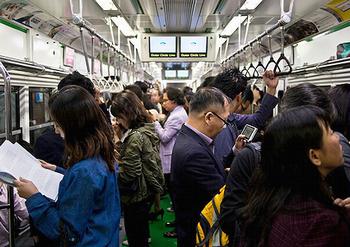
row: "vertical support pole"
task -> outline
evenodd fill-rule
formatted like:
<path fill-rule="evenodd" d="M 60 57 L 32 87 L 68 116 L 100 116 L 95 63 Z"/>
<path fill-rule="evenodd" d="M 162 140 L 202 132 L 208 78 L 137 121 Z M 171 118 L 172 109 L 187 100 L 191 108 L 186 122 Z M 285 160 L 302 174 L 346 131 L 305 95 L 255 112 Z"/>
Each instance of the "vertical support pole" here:
<path fill-rule="evenodd" d="M 104 41 L 100 40 L 100 55 L 99 53 L 100 57 L 100 74 L 102 78 L 103 76 L 103 42 Z"/>
<path fill-rule="evenodd" d="M 4 82 L 5 105 L 5 129 L 6 139 L 11 141 L 12 139 L 12 125 L 11 102 L 11 87 L 10 76 L 9 74 L 1 62 L 0 63 L 0 69 L 2 76 L 3 74 Z M 9 212 L 8 217 L 9 241 L 9 245 L 10 247 L 14 247 L 15 246 L 14 221 L 14 192 L 13 187 L 9 186 L 7 188 L 8 192 L 8 196 Z"/>
<path fill-rule="evenodd" d="M 83 27 L 80 27 L 80 34 L 82 45 L 84 55 L 85 59 L 86 66 L 88 74 L 90 74 L 90 68 L 89 64 L 87 51 L 86 46 L 86 45 L 83 32 Z"/>
<path fill-rule="evenodd" d="M 95 38 L 93 34 L 91 37 L 91 43 L 92 41 L 91 48 L 92 46 L 91 57 L 91 75 L 95 74 L 94 73 L 94 63 L 95 65 L 94 61 L 95 57 L 94 48 L 94 40 Z"/>

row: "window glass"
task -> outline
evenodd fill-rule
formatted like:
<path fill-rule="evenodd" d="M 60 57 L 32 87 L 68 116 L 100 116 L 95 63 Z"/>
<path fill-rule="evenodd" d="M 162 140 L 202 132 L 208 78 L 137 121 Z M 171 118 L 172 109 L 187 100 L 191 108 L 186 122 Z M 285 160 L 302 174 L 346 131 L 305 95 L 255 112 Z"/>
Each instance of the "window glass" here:
<path fill-rule="evenodd" d="M 12 126 L 12 130 L 15 130 L 20 128 L 20 123 L 19 102 L 19 87 L 12 87 L 11 90 L 11 108 Z M 0 86 L 0 133 L 5 133 L 5 119 L 6 115 L 5 110 L 5 101 L 4 86 Z"/>
<path fill-rule="evenodd" d="M 51 94 L 51 89 L 47 88 L 30 88 L 29 91 L 29 108 L 30 126 L 33 126 L 50 122 L 49 109 L 48 104 L 49 98 Z"/>

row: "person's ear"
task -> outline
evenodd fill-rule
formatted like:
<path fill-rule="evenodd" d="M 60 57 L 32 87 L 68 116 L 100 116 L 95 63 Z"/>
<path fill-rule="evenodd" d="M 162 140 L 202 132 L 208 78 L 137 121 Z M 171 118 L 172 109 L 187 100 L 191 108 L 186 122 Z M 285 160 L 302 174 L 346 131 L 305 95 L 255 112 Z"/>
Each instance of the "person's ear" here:
<path fill-rule="evenodd" d="M 207 112 L 204 116 L 204 121 L 205 121 L 207 125 L 209 125 L 213 116 L 214 115 L 210 112 Z"/>
<path fill-rule="evenodd" d="M 319 150 L 315 149 L 310 149 L 309 152 L 309 158 L 312 163 L 319 168 L 322 164 L 322 162 L 320 158 L 320 154 Z"/>

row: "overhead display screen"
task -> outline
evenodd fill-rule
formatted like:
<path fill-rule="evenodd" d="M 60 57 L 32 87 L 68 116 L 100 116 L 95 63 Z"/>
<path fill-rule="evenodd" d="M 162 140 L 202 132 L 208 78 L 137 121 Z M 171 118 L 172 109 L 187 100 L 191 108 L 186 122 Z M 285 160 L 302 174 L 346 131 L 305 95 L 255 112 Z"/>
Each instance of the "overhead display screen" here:
<path fill-rule="evenodd" d="M 174 36 L 155 36 L 153 37 L 149 37 L 149 56 L 153 58 L 162 57 L 162 58 L 167 57 L 176 57 L 177 55 L 176 37 Z"/>
<path fill-rule="evenodd" d="M 177 70 L 177 77 L 180 78 L 189 78 L 189 70 Z"/>
<path fill-rule="evenodd" d="M 165 69 L 164 74 L 165 79 L 169 79 L 176 78 L 176 70 L 166 70 Z"/>
<path fill-rule="evenodd" d="M 186 58 L 187 57 L 191 58 L 198 57 L 198 58 L 203 57 L 207 57 L 207 37 L 205 36 L 181 36 L 180 39 L 180 57 Z"/>

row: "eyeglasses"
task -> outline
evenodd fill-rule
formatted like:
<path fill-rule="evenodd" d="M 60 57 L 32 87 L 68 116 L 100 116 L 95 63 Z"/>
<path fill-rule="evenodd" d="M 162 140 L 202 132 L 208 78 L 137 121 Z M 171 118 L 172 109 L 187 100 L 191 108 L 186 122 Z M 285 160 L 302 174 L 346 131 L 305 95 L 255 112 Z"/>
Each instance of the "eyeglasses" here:
<path fill-rule="evenodd" d="M 213 112 L 210 112 L 217 117 L 227 125 L 231 125 L 228 121 L 219 116 L 217 113 Z"/>

